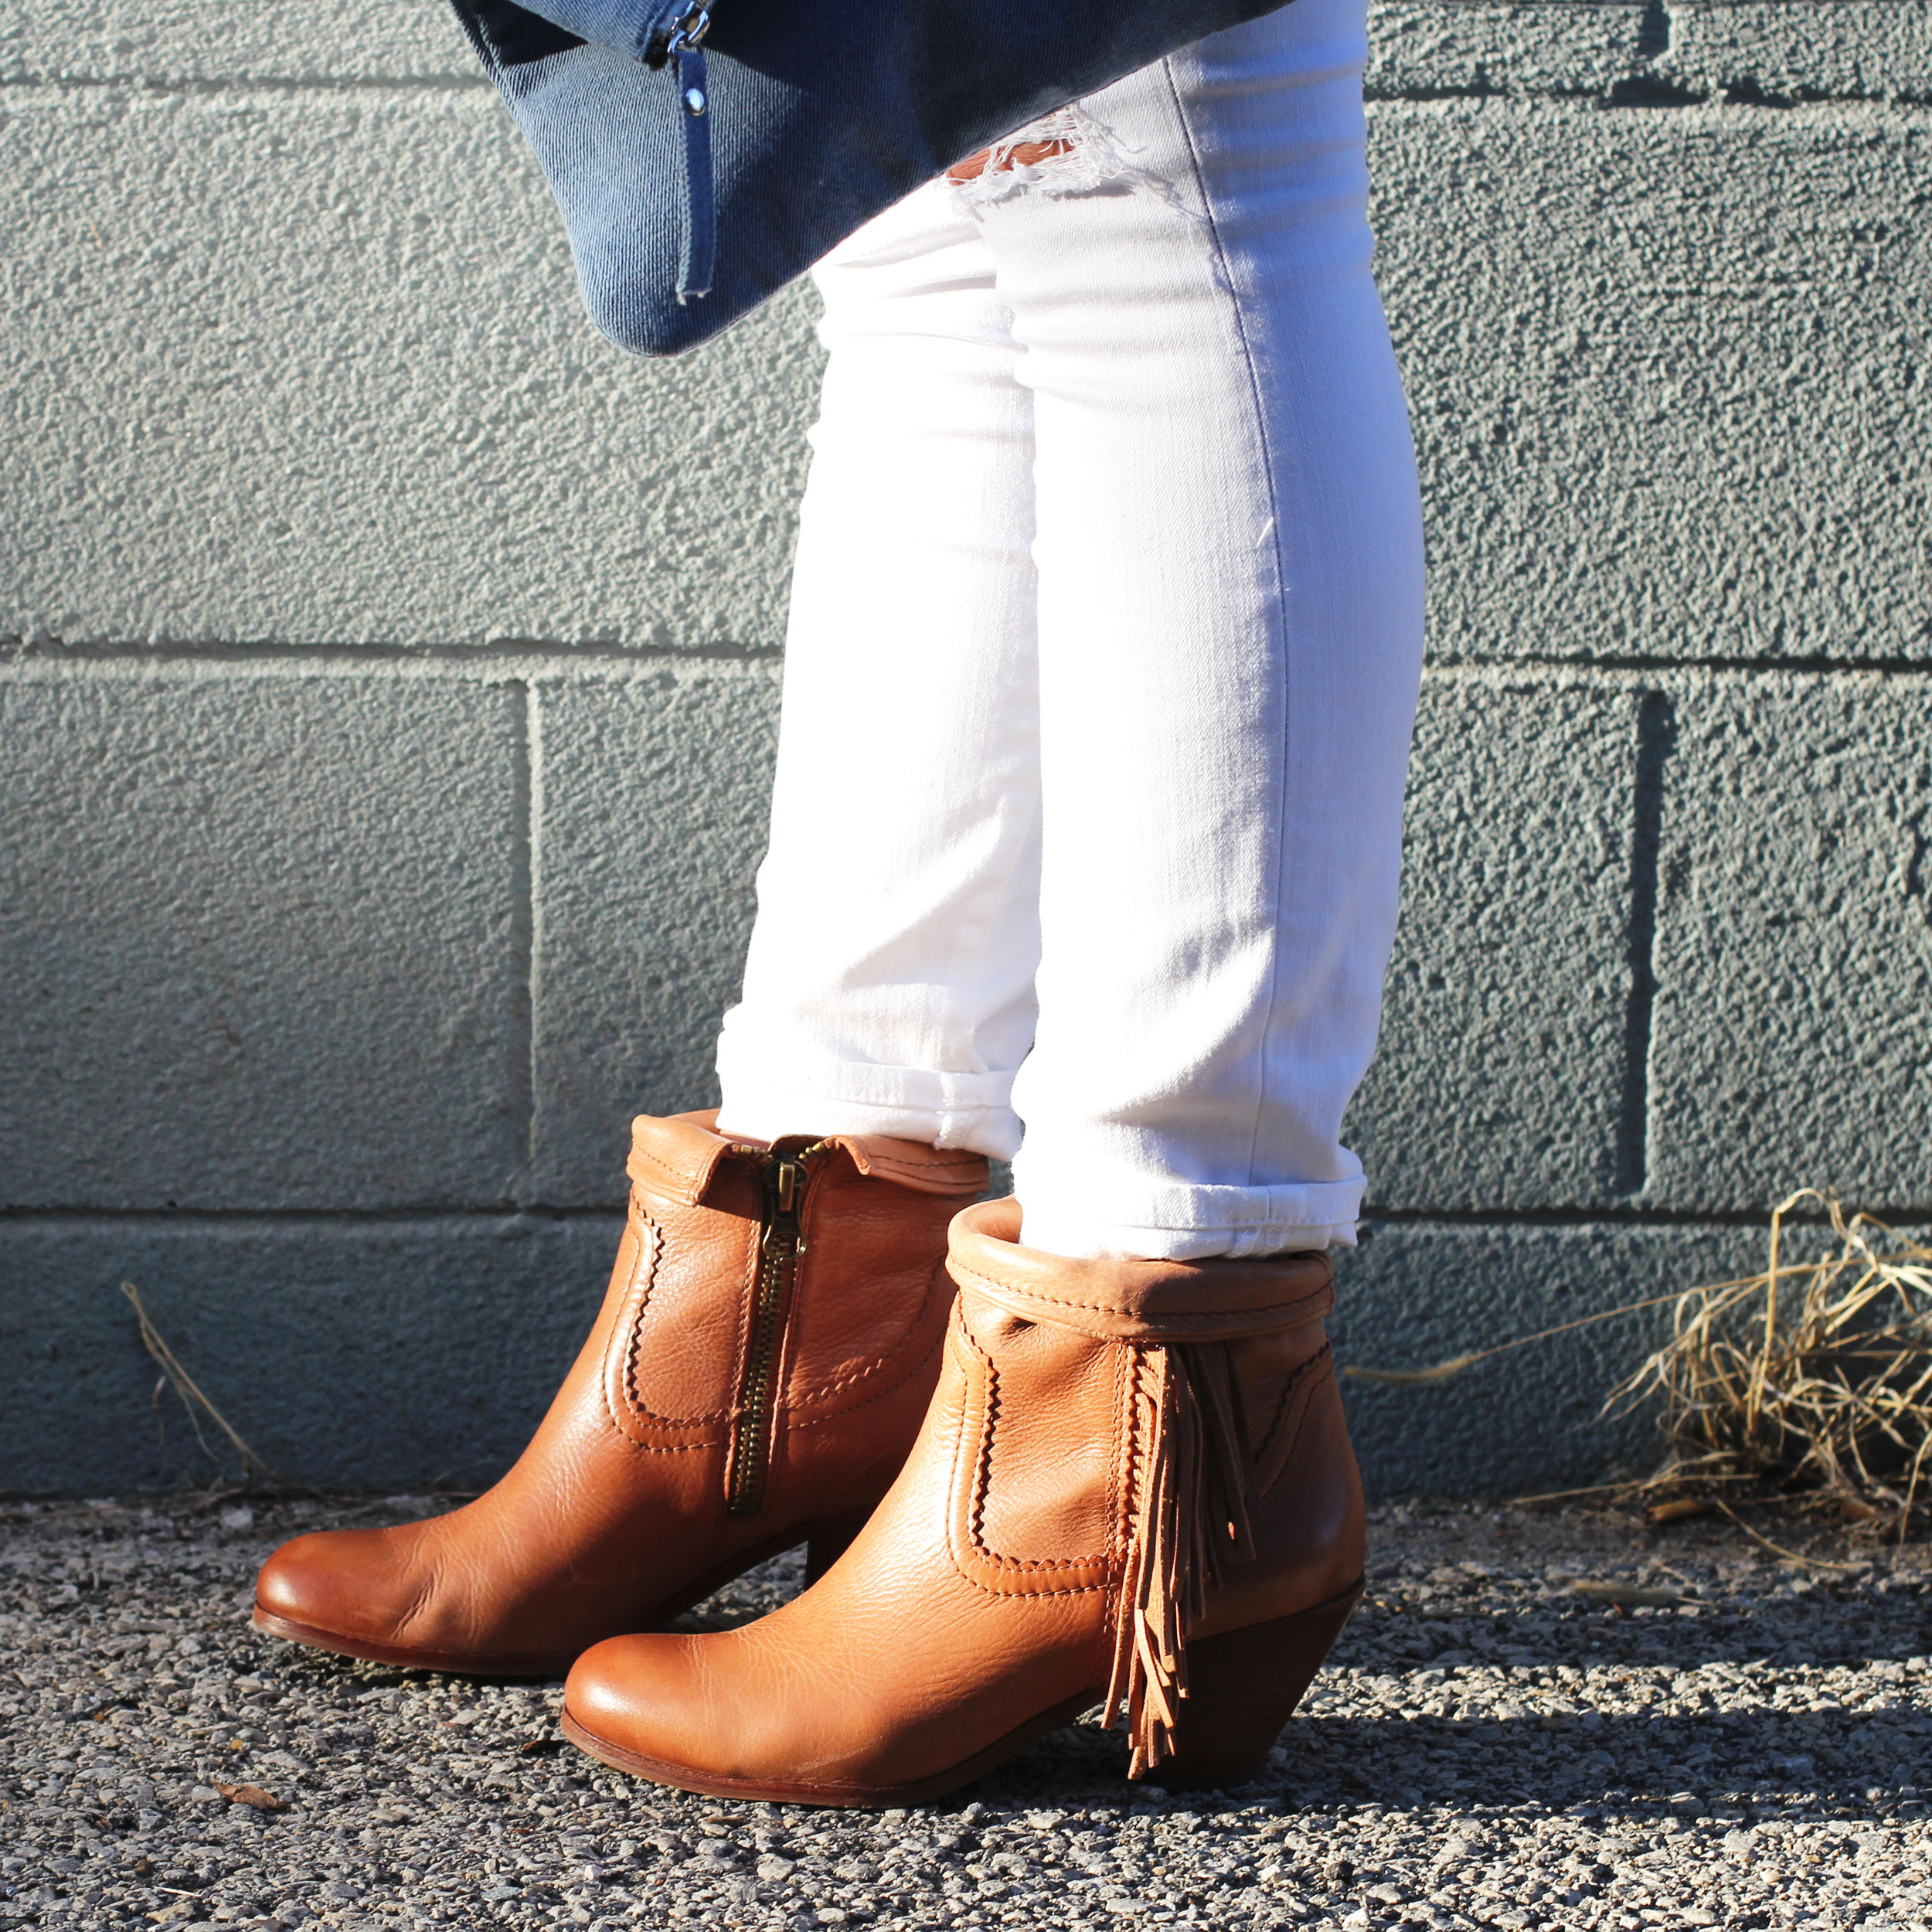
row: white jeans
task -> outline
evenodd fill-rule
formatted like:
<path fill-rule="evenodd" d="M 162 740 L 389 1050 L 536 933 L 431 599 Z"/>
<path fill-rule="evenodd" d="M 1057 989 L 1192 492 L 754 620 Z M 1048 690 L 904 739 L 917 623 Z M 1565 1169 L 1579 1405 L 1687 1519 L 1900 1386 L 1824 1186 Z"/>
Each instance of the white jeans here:
<path fill-rule="evenodd" d="M 1351 1241 L 1364 1181 L 1338 1127 L 1372 1052 L 1396 909 L 1403 786 L 1420 663 L 1422 569 L 1418 492 L 1404 401 L 1370 267 L 1360 72 L 1366 53 L 1363 0 L 1299 0 L 1280 13 L 1196 44 L 1093 97 L 1043 131 L 1071 131 L 1074 151 L 959 189 L 935 182 L 868 225 L 820 266 L 828 364 L 795 568 L 772 828 L 743 989 L 720 1039 L 724 1128 L 743 1134 L 882 1132 L 1012 1158 L 1028 1243 L 1072 1256 L 1239 1257 Z"/>

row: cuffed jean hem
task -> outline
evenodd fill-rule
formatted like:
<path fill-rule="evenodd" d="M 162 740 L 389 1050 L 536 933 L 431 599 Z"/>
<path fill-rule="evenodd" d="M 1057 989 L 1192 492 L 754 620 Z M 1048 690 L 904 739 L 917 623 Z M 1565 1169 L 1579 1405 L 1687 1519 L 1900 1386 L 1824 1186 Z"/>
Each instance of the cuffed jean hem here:
<path fill-rule="evenodd" d="M 1045 1188 L 1022 1159 L 1015 1164 L 1015 1191 L 1022 1203 L 1022 1244 L 1073 1259 L 1133 1258 L 1157 1260 L 1242 1259 L 1355 1245 L 1357 1217 L 1364 1185 L 1362 1181 L 1258 1188 L 1155 1182 L 1138 1201 L 1122 1199 L 1117 1188 L 1101 1192 L 1060 1184 Z M 1038 1213 L 1026 1206 L 1029 1187 L 1052 1205 Z"/>
<path fill-rule="evenodd" d="M 783 1066 L 751 1050 L 736 1050 L 727 1034 L 718 1056 L 722 1094 L 718 1131 L 764 1141 L 798 1133 L 882 1135 L 1009 1161 L 1021 1144 L 1022 1124 L 1009 1105 L 1011 1073 L 949 1073 L 862 1063 L 833 1063 L 814 1067 Z"/>

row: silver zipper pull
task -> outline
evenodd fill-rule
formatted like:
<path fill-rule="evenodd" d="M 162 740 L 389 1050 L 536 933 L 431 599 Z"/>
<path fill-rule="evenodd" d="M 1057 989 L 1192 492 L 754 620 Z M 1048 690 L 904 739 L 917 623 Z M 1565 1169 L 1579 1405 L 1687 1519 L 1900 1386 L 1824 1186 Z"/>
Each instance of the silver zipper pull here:
<path fill-rule="evenodd" d="M 665 45 L 666 53 L 674 56 L 700 46 L 712 23 L 709 9 L 703 5 L 695 5 L 677 23 Z"/>

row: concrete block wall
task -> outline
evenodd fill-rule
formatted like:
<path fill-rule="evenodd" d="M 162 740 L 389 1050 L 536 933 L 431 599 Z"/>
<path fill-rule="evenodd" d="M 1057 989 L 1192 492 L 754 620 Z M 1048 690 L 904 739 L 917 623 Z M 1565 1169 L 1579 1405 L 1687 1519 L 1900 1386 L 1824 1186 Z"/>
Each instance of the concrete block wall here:
<path fill-rule="evenodd" d="M 732 994 L 763 832 L 790 546 L 818 363 L 804 290 L 674 367 L 627 363 L 583 321 L 541 182 L 433 0 L 22 0 L 0 20 L 0 297 L 10 365 L 0 389 L 0 1488 L 86 1491 L 206 1478 L 212 1468 L 155 1384 L 118 1283 L 124 1280 L 237 1427 L 291 1479 L 410 1488 L 485 1481 L 519 1447 L 600 1295 L 621 1200 L 624 1121 L 708 1099 L 710 1030 Z M 1344 1271 L 1343 1347 L 1357 1359 L 1413 1364 L 1749 1264 L 1770 1202 L 1811 1182 L 1906 1219 L 1932 1216 L 1932 413 L 1927 396 L 1932 0 L 1378 0 L 1369 82 L 1382 279 L 1409 384 L 1428 502 L 1431 658 L 1413 771 L 1405 926 L 1390 978 L 1384 1051 L 1349 1123 L 1373 1176 L 1373 1219 Z M 1359 1387 L 1352 1399 L 1372 1485 L 1384 1493 L 1558 1488 L 1653 1453 L 1645 1431 L 1591 1420 L 1638 1332 L 1604 1328 L 1423 1393 Z"/>

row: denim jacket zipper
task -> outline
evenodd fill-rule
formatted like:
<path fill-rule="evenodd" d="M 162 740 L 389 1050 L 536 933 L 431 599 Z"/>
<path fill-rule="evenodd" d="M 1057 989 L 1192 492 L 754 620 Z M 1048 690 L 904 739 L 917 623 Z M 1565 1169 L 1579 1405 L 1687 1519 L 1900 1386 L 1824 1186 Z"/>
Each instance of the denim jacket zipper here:
<path fill-rule="evenodd" d="M 701 0 L 673 0 L 649 30 L 642 53 L 648 66 L 672 69 L 684 129 L 685 185 L 682 240 L 675 297 L 681 305 L 702 298 L 711 291 L 716 255 L 715 187 L 710 128 L 710 98 L 707 64 L 702 44 L 711 24 L 711 7 Z"/>

